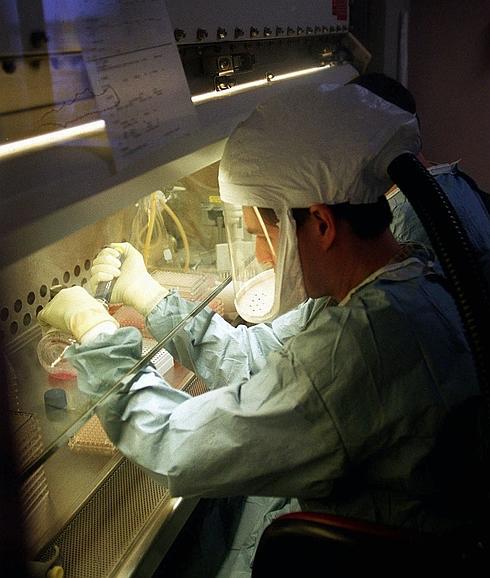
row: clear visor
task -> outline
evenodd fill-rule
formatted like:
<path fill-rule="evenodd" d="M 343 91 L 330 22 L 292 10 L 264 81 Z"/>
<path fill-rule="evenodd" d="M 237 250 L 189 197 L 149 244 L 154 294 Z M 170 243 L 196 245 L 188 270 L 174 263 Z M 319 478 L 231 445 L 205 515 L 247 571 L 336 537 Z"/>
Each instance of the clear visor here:
<path fill-rule="evenodd" d="M 224 210 L 225 223 L 229 245 L 233 279 L 235 291 L 235 308 L 242 318 L 252 323 L 259 323 L 274 316 L 275 300 L 275 276 L 274 271 L 278 258 L 280 228 L 277 214 L 273 209 L 248 206 L 243 207 L 224 203 Z"/>

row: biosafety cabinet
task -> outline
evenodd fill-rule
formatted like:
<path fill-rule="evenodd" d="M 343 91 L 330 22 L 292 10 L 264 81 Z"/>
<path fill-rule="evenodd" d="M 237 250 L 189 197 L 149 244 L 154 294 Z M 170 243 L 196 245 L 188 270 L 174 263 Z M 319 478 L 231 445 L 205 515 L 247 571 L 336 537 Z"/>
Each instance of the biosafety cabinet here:
<path fill-rule="evenodd" d="M 261 101 L 293 86 L 325 82 L 344 83 L 364 69 L 370 56 L 349 30 L 349 3 L 340 1 L 202 2 L 139 0 L 128 1 L 10 0 L 1 4 L 0 69 L 0 248 L 1 284 L 0 322 L 7 387 L 2 389 L 2 413 L 6 408 L 16 455 L 15 483 L 21 498 L 25 539 L 31 574 L 44 576 L 52 564 L 62 566 L 66 577 L 151 576 L 198 502 L 169 495 L 167 489 L 122 456 L 105 435 L 95 412 L 98 401 L 78 391 L 76 372 L 63 360 L 63 340 L 57 335 L 44 342 L 35 317 L 59 286 L 86 285 L 93 259 L 105 244 L 128 240 L 143 252 L 149 271 L 161 282 L 195 303 L 194 311 L 157 344 L 136 312 L 122 305 L 109 308 L 121 325 L 139 326 L 144 338 L 143 358 L 133 371 L 151 361 L 171 385 L 199 396 L 208 389 L 198 376 L 172 359 L 164 347 L 205 305 L 236 323 L 217 177 L 219 162 L 229 131 Z"/>

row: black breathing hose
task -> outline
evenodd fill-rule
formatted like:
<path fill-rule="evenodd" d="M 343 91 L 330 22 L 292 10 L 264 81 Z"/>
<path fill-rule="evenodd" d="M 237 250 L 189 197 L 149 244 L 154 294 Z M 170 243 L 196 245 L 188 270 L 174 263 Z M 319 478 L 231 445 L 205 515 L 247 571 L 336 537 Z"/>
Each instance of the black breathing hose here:
<path fill-rule="evenodd" d="M 449 283 L 465 329 L 468 342 L 474 359 L 481 392 L 486 408 L 486 426 L 482 424 L 488 434 L 490 423 L 490 357 L 487 346 L 488 340 L 486 336 L 490 327 L 490 304 L 489 289 L 481 271 L 474 249 L 458 216 L 446 195 L 435 179 L 412 154 L 405 153 L 393 160 L 388 167 L 388 174 L 408 199 L 425 229 Z"/>

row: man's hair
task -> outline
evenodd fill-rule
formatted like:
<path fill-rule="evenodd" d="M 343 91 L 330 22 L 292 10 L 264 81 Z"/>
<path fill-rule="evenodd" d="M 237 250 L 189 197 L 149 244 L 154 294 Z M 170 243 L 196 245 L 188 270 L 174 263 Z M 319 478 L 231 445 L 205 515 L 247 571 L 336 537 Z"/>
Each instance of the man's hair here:
<path fill-rule="evenodd" d="M 416 103 L 415 99 L 409 90 L 396 80 L 382 73 L 368 73 L 357 77 L 348 82 L 347 85 L 352 84 L 361 86 L 385 100 L 412 114 L 416 114 Z"/>
<path fill-rule="evenodd" d="M 336 219 L 340 219 L 346 221 L 351 228 L 354 234 L 363 239 L 375 239 L 380 235 L 388 228 L 392 221 L 392 213 L 388 202 L 385 196 L 381 196 L 376 203 L 360 204 L 341 203 L 334 205 L 328 205 Z M 310 214 L 308 208 L 296 208 L 292 210 L 292 214 L 298 228 L 302 226 Z"/>

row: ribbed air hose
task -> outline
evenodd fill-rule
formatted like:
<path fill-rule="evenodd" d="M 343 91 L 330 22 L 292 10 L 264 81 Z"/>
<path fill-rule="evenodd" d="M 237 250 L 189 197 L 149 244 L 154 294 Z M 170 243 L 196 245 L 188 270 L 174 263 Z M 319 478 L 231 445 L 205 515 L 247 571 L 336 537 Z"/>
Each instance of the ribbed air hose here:
<path fill-rule="evenodd" d="M 488 434 L 490 427 L 490 356 L 488 350 L 488 332 L 490 328 L 490 302 L 489 289 L 481 271 L 474 249 L 458 216 L 446 195 L 435 179 L 412 154 L 405 153 L 393 160 L 388 167 L 388 174 L 410 202 L 427 233 L 448 281 L 465 329 L 468 342 L 473 355 L 481 392 L 485 403 L 487 417 L 486 424 L 482 424 Z"/>

